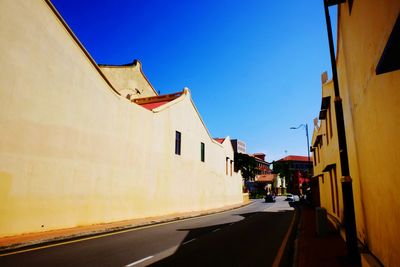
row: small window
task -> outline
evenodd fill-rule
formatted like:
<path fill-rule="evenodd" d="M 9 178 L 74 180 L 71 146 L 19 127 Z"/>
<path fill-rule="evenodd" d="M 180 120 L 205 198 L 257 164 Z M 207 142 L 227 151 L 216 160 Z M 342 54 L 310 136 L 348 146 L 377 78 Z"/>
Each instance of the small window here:
<path fill-rule="evenodd" d="M 228 165 L 229 157 L 226 157 L 226 175 L 228 175 Z"/>
<path fill-rule="evenodd" d="M 332 174 L 332 169 L 329 170 L 330 185 L 331 195 L 332 207 L 333 213 L 336 213 L 335 196 L 334 193 L 334 188 L 335 186 Z"/>
<path fill-rule="evenodd" d="M 336 209 L 338 216 L 340 216 L 339 211 L 339 198 L 338 187 L 337 178 L 336 167 L 335 167 L 333 168 L 332 169 L 332 173 L 335 186 L 336 205 Z"/>
<path fill-rule="evenodd" d="M 376 68 L 376 75 L 382 74 L 393 71 L 400 70 L 400 49 L 399 51 L 400 43 L 400 14 L 396 21 L 383 52 L 378 64 Z"/>
<path fill-rule="evenodd" d="M 330 138 L 329 135 L 330 137 L 329 132 L 329 127 L 328 127 L 330 122 L 330 118 L 328 116 L 325 122 L 326 130 L 326 137 L 327 145 L 329 145 L 329 140 Z"/>
<path fill-rule="evenodd" d="M 332 108 L 329 108 L 328 113 L 329 122 L 329 126 L 330 138 L 334 137 L 333 136 L 332 122 L 331 109 Z"/>
<path fill-rule="evenodd" d="M 175 154 L 177 155 L 181 155 L 181 133 L 178 131 L 176 131 L 175 140 Z"/>
<path fill-rule="evenodd" d="M 351 14 L 353 4 L 353 0 L 348 0 L 349 14 Z"/>
<path fill-rule="evenodd" d="M 202 141 L 201 143 L 201 161 L 204 162 L 205 162 L 205 145 Z"/>

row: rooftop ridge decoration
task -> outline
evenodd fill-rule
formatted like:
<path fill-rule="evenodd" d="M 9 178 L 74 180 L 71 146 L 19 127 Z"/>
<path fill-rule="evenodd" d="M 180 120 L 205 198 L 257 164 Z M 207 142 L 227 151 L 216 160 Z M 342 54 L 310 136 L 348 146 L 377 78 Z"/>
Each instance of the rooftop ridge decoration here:
<path fill-rule="evenodd" d="M 140 105 L 153 103 L 162 102 L 169 102 L 181 96 L 184 92 L 182 91 L 183 92 L 178 92 L 170 94 L 156 96 L 150 97 L 141 98 L 133 99 L 132 102 L 133 102 Z"/>
<path fill-rule="evenodd" d="M 141 67 L 141 62 L 138 61 L 140 60 L 134 59 L 132 62 L 123 64 L 115 64 L 99 63 L 98 66 L 101 67 L 122 67 L 137 66 L 138 62 Z"/>

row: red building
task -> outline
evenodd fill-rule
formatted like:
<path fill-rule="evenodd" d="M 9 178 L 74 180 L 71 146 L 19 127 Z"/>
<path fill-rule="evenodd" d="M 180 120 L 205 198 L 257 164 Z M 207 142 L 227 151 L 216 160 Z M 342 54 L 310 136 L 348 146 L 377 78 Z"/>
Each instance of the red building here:
<path fill-rule="evenodd" d="M 286 183 L 290 189 L 291 193 L 300 195 L 305 194 L 305 190 L 308 188 L 308 184 L 311 182 L 310 177 L 312 174 L 312 159 L 309 161 L 307 156 L 303 156 L 289 155 L 277 161 L 282 163 L 286 163 L 291 177 L 286 177 Z"/>

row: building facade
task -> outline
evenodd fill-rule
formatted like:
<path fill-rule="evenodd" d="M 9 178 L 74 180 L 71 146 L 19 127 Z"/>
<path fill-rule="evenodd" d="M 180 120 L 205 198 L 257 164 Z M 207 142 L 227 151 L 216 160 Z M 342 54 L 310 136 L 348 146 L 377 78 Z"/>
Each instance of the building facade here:
<path fill-rule="evenodd" d="M 247 154 L 246 149 L 246 144 L 245 142 L 238 139 L 232 139 L 231 142 L 235 153 L 238 153 Z"/>
<path fill-rule="evenodd" d="M 66 24 L 49 1 L 23 1 L 5 0 L 0 2 L 0 69 L 0 209 L 0 237 L 161 215 L 184 212 L 205 210 L 243 202 L 242 179 L 239 173 L 227 172 L 226 159 L 233 159 L 234 153 L 229 137 L 220 143 L 212 139 L 194 104 L 189 89 L 170 95 L 159 96 L 143 74 L 139 61 L 123 66 L 98 66 Z"/>
<path fill-rule="evenodd" d="M 266 162 L 265 159 L 265 154 L 263 153 L 257 153 L 250 155 L 255 158 L 256 162 L 256 180 L 258 175 L 262 175 L 269 174 L 271 173 L 271 169 L 269 167 L 270 163 Z"/>
<path fill-rule="evenodd" d="M 312 167 L 310 162 L 308 161 L 308 157 L 304 156 L 290 155 L 278 160 L 277 162 L 283 169 L 285 173 L 281 173 L 280 177 L 281 176 L 287 175 L 285 182 L 290 191 L 290 193 L 302 195 L 306 193 L 305 190 L 309 187 L 308 184 L 311 181 L 309 175 L 312 171 Z M 284 193 L 282 189 L 278 194 Z"/>
<path fill-rule="evenodd" d="M 386 266 L 398 266 L 400 262 L 400 249 L 397 244 L 400 233 L 397 221 L 400 216 L 400 201 L 396 190 L 400 185 L 399 175 L 396 167 L 400 159 L 400 146 L 398 140 L 400 129 L 400 56 L 399 52 L 400 42 L 400 2 L 396 0 L 386 0 L 380 1 L 366 0 L 364 1 L 347 1 L 338 5 L 338 20 L 336 62 L 338 77 L 338 84 L 342 101 L 347 143 L 350 176 L 353 187 L 353 196 L 358 240 L 363 246 L 361 257 L 363 266 L 375 266 L 379 264 Z M 329 214 L 328 218 L 343 232 L 343 206 L 341 184 L 342 177 L 337 138 L 335 100 L 332 81 L 326 81 L 322 87 L 322 101 L 320 115 L 320 122 L 314 130 L 312 142 L 313 147 L 315 175 L 319 181 L 321 206 L 325 207 Z"/>

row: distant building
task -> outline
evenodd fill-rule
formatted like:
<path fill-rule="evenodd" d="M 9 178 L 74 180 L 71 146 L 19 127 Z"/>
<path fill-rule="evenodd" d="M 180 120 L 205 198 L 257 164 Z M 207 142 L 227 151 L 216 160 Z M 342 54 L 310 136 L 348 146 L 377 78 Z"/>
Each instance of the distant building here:
<path fill-rule="evenodd" d="M 309 163 L 307 156 L 302 156 L 290 155 L 276 161 L 283 163 L 287 163 L 289 173 L 290 173 L 291 177 L 286 177 L 286 183 L 291 191 L 293 191 L 289 193 L 300 194 L 305 193 L 303 189 L 310 181 L 309 173 L 311 168 L 312 168 L 311 163 L 311 158 Z"/>
<path fill-rule="evenodd" d="M 255 153 L 250 156 L 253 156 L 256 160 L 256 171 L 255 182 L 262 186 L 258 186 L 262 188 L 263 188 L 265 192 L 270 193 L 274 191 L 274 183 L 276 178 L 276 174 L 272 174 L 272 171 L 269 166 L 271 164 L 265 161 L 265 156 L 267 156 L 263 153 Z"/>
<path fill-rule="evenodd" d="M 236 139 L 232 139 L 231 141 L 233 148 L 234 152 L 238 153 L 242 153 L 244 154 L 248 153 L 246 151 L 246 143 L 240 140 Z"/>
<path fill-rule="evenodd" d="M 257 153 L 249 155 L 253 157 L 256 159 L 257 168 L 256 166 L 256 176 L 259 175 L 269 174 L 272 172 L 270 168 L 269 167 L 270 163 L 266 162 L 265 159 L 265 154 L 263 153 Z"/>

